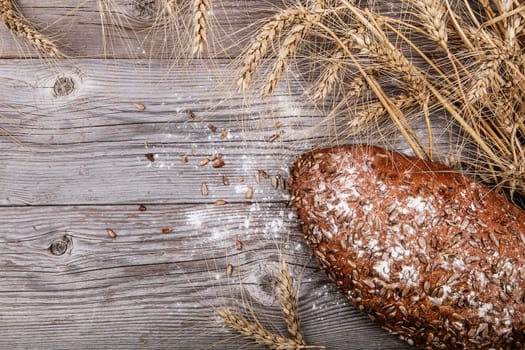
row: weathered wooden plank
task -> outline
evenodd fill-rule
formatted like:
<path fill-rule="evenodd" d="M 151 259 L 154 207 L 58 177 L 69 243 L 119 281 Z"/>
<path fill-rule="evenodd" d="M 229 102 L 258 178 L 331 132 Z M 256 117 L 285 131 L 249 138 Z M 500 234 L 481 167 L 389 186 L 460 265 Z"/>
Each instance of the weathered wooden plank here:
<path fill-rule="evenodd" d="M 166 11 L 160 13 L 163 0 L 147 1 L 103 0 L 99 1 L 83 0 L 62 0 L 58 2 L 50 0 L 35 1 L 31 0 L 17 0 L 21 12 L 34 26 L 56 41 L 61 50 L 71 57 L 91 57 L 150 58 L 170 58 L 191 57 L 190 44 L 192 40 L 191 27 L 192 13 L 191 9 L 192 1 L 177 1 L 179 23 L 172 23 L 173 19 L 169 20 Z M 213 0 L 209 18 L 209 48 L 204 56 L 225 57 L 236 56 L 242 51 L 242 47 L 256 28 L 254 24 L 282 8 L 282 1 L 255 1 Z M 0 25 L 1 58 L 40 57 L 39 53 L 21 39 L 14 38 L 4 25 Z"/>
<path fill-rule="evenodd" d="M 304 129 L 319 122 L 323 112 L 308 106 L 295 79 L 279 89 L 273 99 L 237 95 L 235 84 L 235 58 L 264 18 L 283 6 L 283 0 L 212 0 L 209 50 L 203 57 L 224 57 L 216 60 L 189 60 L 188 8 L 182 9 L 180 31 L 164 31 L 161 25 L 153 28 L 151 13 L 135 6 L 158 1 L 17 0 L 22 13 L 36 26 L 52 36 L 69 56 L 83 59 L 52 61 L 14 59 L 40 57 L 35 50 L 0 26 L 0 126 L 5 134 L 0 140 L 0 348 L 70 348 L 235 349 L 246 347 L 257 349 L 218 322 L 214 310 L 225 306 L 248 313 L 244 306 L 250 303 L 264 324 L 285 333 L 276 295 L 275 278 L 280 254 L 290 262 L 293 276 L 301 276 L 300 309 L 307 340 L 331 349 L 409 349 L 406 345 L 384 332 L 349 305 L 326 278 L 304 244 L 296 219 L 286 205 L 286 190 L 272 188 L 271 179 L 254 179 L 259 170 L 284 176 L 295 155 L 327 139 L 327 133 L 303 133 Z M 198 167 L 198 161 L 216 152 L 223 152 L 224 168 Z M 99 4 L 109 4 L 114 14 L 103 35 Z M 255 191 L 249 204 L 244 195 L 251 185 Z M 232 278 L 226 278 L 226 264 L 234 265 Z M 209 194 L 201 195 L 201 184 L 206 182 Z M 244 241 L 241 252 L 235 248 L 236 239 Z M 227 199 L 227 205 L 213 205 L 216 199 Z M 268 142 L 270 136 L 284 132 L 275 142 Z M 108 237 L 108 227 L 117 233 L 115 240 Z M 436 138 L 437 146 L 446 144 L 447 138 Z M 145 157 L 150 152 L 156 158 L 153 163 Z M 281 129 L 275 129 L 275 120 L 284 123 Z M 223 176 L 229 176 L 230 185 L 223 185 Z M 188 164 L 180 162 L 183 154 L 188 155 Z M 162 234 L 163 228 L 174 228 L 172 233 Z M 139 211 L 139 203 L 146 204 L 147 211 Z M 228 131 L 227 138 L 220 135 L 222 128 Z M 112 57 L 120 60 L 86 59 Z M 177 1 L 187 7 L 192 1 Z M 143 112 L 135 103 L 144 104 Z"/>
<path fill-rule="evenodd" d="M 278 266 L 279 248 L 293 266 L 294 277 L 300 275 L 305 264 L 300 295 L 304 329 L 310 341 L 330 348 L 377 349 L 407 349 L 406 345 L 379 329 L 351 307 L 332 287 L 310 256 L 301 238 L 296 221 L 286 206 L 286 190 L 272 188 L 270 179 L 254 180 L 259 169 L 283 176 L 294 157 L 327 136 L 300 132 L 319 121 L 322 113 L 307 106 L 296 81 L 282 87 L 271 100 L 237 94 L 233 79 L 235 73 L 232 60 L 110 60 L 82 59 L 57 62 L 5 59 L 0 61 L 0 125 L 10 137 L 0 137 L 1 165 L 0 170 L 0 320 L 2 324 L 0 348 L 163 348 L 236 349 L 248 344 L 220 324 L 212 310 L 225 306 L 243 310 L 243 297 L 249 297 L 264 323 L 284 331 L 275 293 L 274 276 Z M 106 54 L 124 58 L 186 57 L 188 52 L 163 49 L 163 36 L 150 36 L 143 22 L 134 21 L 123 35 L 103 47 L 96 1 L 69 0 L 64 10 L 48 0 L 39 2 L 21 1 L 22 11 L 34 21 L 53 24 L 45 31 L 59 33 L 59 42 L 72 44 L 64 50 L 73 56 L 99 57 Z M 215 23 L 224 26 L 211 32 L 224 38 L 212 50 L 222 56 L 238 54 L 249 25 L 273 11 L 270 4 L 257 1 L 214 1 Z M 24 49 L 2 28 L 0 32 L 4 58 L 36 55 Z M 199 167 L 197 162 L 216 152 L 222 152 L 225 164 L 223 168 Z M 246 204 L 245 193 L 251 185 L 254 189 L 253 204 Z M 225 277 L 228 262 L 235 266 L 231 280 Z M 245 244 L 242 251 L 235 250 L 235 240 L 241 238 Z M 117 232 L 117 239 L 107 238 L 107 227 Z M 201 195 L 200 184 L 207 183 L 209 195 Z M 272 143 L 267 140 L 278 131 L 284 134 Z M 227 199 L 228 205 L 213 205 L 216 199 Z M 162 227 L 174 227 L 174 233 L 162 234 Z M 144 203 L 149 208 L 141 213 L 137 204 Z M 181 155 L 188 154 L 188 164 L 181 163 Z M 156 157 L 153 163 L 145 157 L 148 152 Z M 222 176 L 229 176 L 230 184 L 224 186 Z M 273 122 L 282 121 L 283 127 L 277 130 Z M 228 131 L 227 138 L 220 135 L 222 128 Z M 145 104 L 142 112 L 135 103 Z M 231 23 L 221 21 L 228 15 Z"/>
<path fill-rule="evenodd" d="M 310 255 L 301 238 L 296 219 L 283 203 L 255 205 L 239 204 L 221 207 L 198 205 L 148 205 L 146 211 L 140 211 L 137 206 L 85 206 L 0 208 L 2 234 L 0 248 L 0 321 L 2 325 L 0 348 L 116 348 L 235 349 L 246 344 L 218 322 L 214 310 L 225 307 L 243 311 L 243 300 L 251 303 L 263 322 L 282 332 L 286 330 L 280 315 L 274 282 L 280 254 L 289 262 L 295 278 L 301 275 L 300 308 L 305 332 L 310 342 L 324 345 L 332 349 L 344 349 L 351 343 L 353 349 L 403 349 L 408 348 L 392 336 L 388 335 L 351 307 L 333 288 Z M 229 263 L 234 266 L 232 278 L 227 279 L 225 266 Z M 117 234 L 116 239 L 110 239 L 105 231 L 110 226 Z M 167 234 L 160 233 L 163 226 L 174 227 L 174 232 Z M 242 251 L 235 248 L 237 238 L 243 241 Z"/>
<path fill-rule="evenodd" d="M 286 174 L 287 169 L 298 154 L 326 138 L 323 134 L 302 132 L 321 120 L 321 112 L 306 105 L 299 88 L 292 84 L 281 88 L 272 99 L 262 99 L 256 96 L 240 96 L 232 87 L 232 70 L 228 61 L 215 60 L 206 62 L 187 61 L 166 70 L 161 61 L 104 61 L 84 59 L 72 62 L 71 66 L 49 67 L 45 63 L 22 60 L 0 60 L 0 96 L 3 101 L 0 127 L 20 144 L 7 136 L 0 139 L 2 162 L 0 169 L 0 205 L 37 205 L 150 203 L 212 203 L 218 199 L 243 203 L 245 193 L 250 186 L 255 188 L 254 201 L 276 201 L 285 199 L 285 191 L 272 189 L 270 179 L 261 179 L 260 185 L 254 181 L 258 170 L 265 170 L 270 176 Z M 213 169 L 212 163 L 199 167 L 200 160 L 218 152 L 222 153 L 225 166 Z M 74 81 L 71 91 L 58 89 L 56 81 Z M 201 183 L 208 183 L 209 196 L 202 196 L 200 192 Z M 230 177 L 230 186 L 223 186 L 223 176 Z M 146 110 L 140 111 L 134 103 L 143 103 Z M 276 141 L 268 142 L 274 134 L 282 134 Z M 154 163 L 145 157 L 149 152 L 155 157 Z M 181 161 L 182 155 L 188 155 L 188 164 Z M 274 125 L 277 120 L 284 125 L 278 129 Z M 436 142 L 448 142 L 443 138 L 436 138 Z M 227 130 L 226 138 L 220 133 L 223 129 Z M 194 120 L 189 115 L 189 110 L 196 116 Z M 63 96 L 60 91 L 70 91 Z"/>
<path fill-rule="evenodd" d="M 155 69 L 150 62 L 109 61 L 102 64 L 97 60 L 82 60 L 58 73 L 34 62 L 5 60 L 0 63 L 0 73 L 6 80 L 0 87 L 0 94 L 7 103 L 3 110 L 2 127 L 22 144 L 17 147 L 9 137 L 0 141 L 5 157 L 0 173 L 0 196 L 3 204 L 136 203 L 146 201 L 181 203 L 188 202 L 212 202 L 219 198 L 231 201 L 243 201 L 248 186 L 254 186 L 256 172 L 262 168 L 272 175 L 285 173 L 291 151 L 280 139 L 272 143 L 267 140 L 277 132 L 287 133 L 302 123 L 301 118 L 313 113 L 298 108 L 297 95 L 285 96 L 282 92 L 270 100 L 253 99 L 248 110 L 246 98 L 232 95 L 217 82 L 229 80 L 228 62 L 213 61 L 206 64 L 190 62 L 170 69 L 168 78 L 161 62 Z M 73 90 L 68 96 L 57 96 L 53 87 L 57 78 L 69 78 L 76 83 Z M 282 195 L 270 190 L 269 180 L 263 178 L 261 188 L 255 190 L 255 198 L 270 200 L 283 199 Z M 224 167 L 214 169 L 212 163 L 199 167 L 200 160 L 218 152 L 223 153 Z M 251 115 L 272 115 L 258 120 L 256 125 L 240 122 L 247 110 Z M 200 196 L 201 182 L 209 183 L 210 196 Z M 224 186 L 222 176 L 230 177 L 231 186 Z M 285 125 L 277 131 L 274 123 L 278 119 Z M 153 163 L 145 157 L 148 152 L 156 155 Z M 138 101 L 147 108 L 142 112 L 135 106 Z M 182 163 L 181 158 L 185 153 L 188 157 L 188 164 Z M 245 178 L 244 184 L 238 181 L 239 176 Z M 196 119 L 188 116 L 191 110 Z M 228 135 L 221 135 L 223 128 Z"/>

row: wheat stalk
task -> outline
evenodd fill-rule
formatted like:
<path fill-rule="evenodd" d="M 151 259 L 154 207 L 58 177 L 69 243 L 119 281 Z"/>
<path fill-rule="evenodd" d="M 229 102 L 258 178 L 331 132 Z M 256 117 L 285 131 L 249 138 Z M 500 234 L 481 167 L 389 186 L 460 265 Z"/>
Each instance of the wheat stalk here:
<path fill-rule="evenodd" d="M 345 60 L 346 56 L 345 51 L 340 46 L 330 54 L 330 59 L 322 74 L 312 89 L 313 93 L 313 97 L 312 98 L 314 102 L 325 99 L 329 92 L 333 90 L 336 84 L 344 73 L 346 68 Z M 366 86 L 365 79 L 359 75 L 354 77 L 349 86 L 350 93 L 345 96 L 348 98 L 359 96 Z M 343 43 L 346 47 L 350 47 L 351 41 L 347 39 Z"/>
<path fill-rule="evenodd" d="M 262 88 L 262 96 L 271 96 L 281 77 L 289 60 L 296 51 L 301 40 L 311 27 L 311 21 L 296 24 L 291 30 L 289 34 L 285 39 L 279 51 L 277 59 L 276 59 L 270 74 Z"/>
<path fill-rule="evenodd" d="M 238 332 L 243 336 L 254 341 L 258 344 L 267 346 L 271 349 L 280 350 L 290 350 L 303 348 L 303 344 L 298 343 L 296 340 L 284 337 L 280 335 L 271 332 L 258 323 L 249 321 L 242 316 L 234 314 L 234 313 L 227 309 L 218 310 L 218 314 L 224 323 L 234 330 Z"/>
<path fill-rule="evenodd" d="M 446 9 L 438 0 L 421 0 L 412 2 L 419 12 L 419 19 L 424 25 L 424 27 L 429 35 L 430 39 L 437 43 L 445 52 L 449 53 L 447 28 L 446 17 Z"/>
<path fill-rule="evenodd" d="M 270 21 L 263 26 L 249 47 L 245 56 L 239 73 L 239 77 L 237 83 L 241 91 L 246 90 L 251 85 L 255 73 L 263 58 L 267 55 L 269 47 L 283 30 L 297 22 L 299 20 L 307 15 L 308 10 L 304 8 L 290 8 L 292 9 L 287 9 L 274 16 Z"/>
<path fill-rule="evenodd" d="M 59 58 L 66 57 L 57 46 L 57 45 L 27 23 L 24 17 L 19 13 L 14 5 L 14 0 L 0 0 L 0 14 L 3 22 L 10 31 L 20 37 L 23 38 L 29 42 L 43 53 L 49 56 Z"/>
<path fill-rule="evenodd" d="M 218 315 L 224 323 L 234 330 L 240 333 L 242 337 L 250 339 L 254 341 L 258 344 L 267 346 L 271 349 L 282 350 L 319 349 L 324 349 L 324 346 L 314 346 L 306 344 L 300 322 L 297 305 L 297 292 L 294 286 L 294 282 L 289 272 L 288 266 L 282 259 L 278 279 L 278 286 L 280 291 L 279 298 L 281 302 L 281 309 L 291 337 L 289 338 L 270 331 L 257 321 L 250 321 L 241 315 L 236 314 L 228 309 L 222 309 L 218 311 Z"/>
<path fill-rule="evenodd" d="M 314 103 L 323 100 L 332 90 L 334 99 L 332 105 L 320 104 L 320 108 L 332 108 L 326 114 L 328 119 L 344 117 L 350 121 L 333 121 L 333 125 L 342 126 L 347 135 L 365 131 L 369 125 L 396 126 L 418 157 L 432 156 L 433 113 L 445 114 L 451 126 L 459 129 L 460 140 L 451 153 L 460 155 L 459 163 L 496 189 L 504 189 L 511 198 L 522 196 L 525 204 L 525 119 L 525 53 L 525 5 L 516 0 L 486 0 L 453 2 L 445 0 L 405 0 L 407 5 L 398 12 L 381 13 L 378 9 L 362 9 L 349 0 L 329 1 L 309 0 L 305 15 L 295 22 L 280 42 L 270 73 L 265 80 L 262 93 L 267 96 L 273 92 L 293 57 L 301 57 L 301 63 L 309 59 L 323 63 L 320 76 L 314 79 L 309 90 Z M 422 139 L 412 128 L 412 120 L 423 120 L 427 127 L 429 146 L 424 148 Z M 359 108 L 355 109 L 356 97 L 361 97 L 363 85 L 369 88 L 377 99 L 366 99 Z M 474 145 L 475 153 L 460 152 L 466 141 Z M 247 81 L 251 82 L 255 71 L 245 66 L 244 70 L 249 72 Z M 345 82 L 345 77 L 355 77 L 355 84 Z M 265 48 L 262 57 L 267 55 L 268 46 L 260 45 Z M 405 117 L 408 113 L 411 119 L 410 124 Z"/>
<path fill-rule="evenodd" d="M 193 5 L 193 54 L 198 56 L 202 55 L 207 44 L 208 15 L 210 9 L 210 5 L 208 0 L 194 0 Z"/>
<path fill-rule="evenodd" d="M 302 329 L 298 312 L 298 304 L 296 292 L 293 282 L 288 269 L 288 266 L 284 260 L 281 260 L 281 268 L 278 277 L 278 285 L 280 292 L 281 309 L 283 313 L 284 319 L 287 325 L 289 334 L 298 343 L 302 345 L 306 345 Z"/>

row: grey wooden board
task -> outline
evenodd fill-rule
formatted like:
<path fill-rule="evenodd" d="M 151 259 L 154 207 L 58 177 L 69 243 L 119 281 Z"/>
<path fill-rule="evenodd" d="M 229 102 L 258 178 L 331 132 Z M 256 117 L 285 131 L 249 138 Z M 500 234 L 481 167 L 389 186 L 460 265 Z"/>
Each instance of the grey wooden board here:
<path fill-rule="evenodd" d="M 282 331 L 283 327 L 275 291 L 275 275 L 278 268 L 278 246 L 289 262 L 294 276 L 302 275 L 300 293 L 300 310 L 308 339 L 333 349 L 343 349 L 351 342 L 356 349 L 400 349 L 404 347 L 397 339 L 381 331 L 364 316 L 349 306 L 326 279 L 301 240 L 296 220 L 283 203 L 230 204 L 223 207 L 198 205 L 147 205 L 147 211 L 141 212 L 137 206 L 87 206 L 1 208 L 2 220 L 0 290 L 1 348 L 25 347 L 56 348 L 197 348 L 235 349 L 246 343 L 222 326 L 214 313 L 217 308 L 226 307 L 243 311 L 242 300 L 249 301 L 260 315 L 261 321 Z M 64 254 L 56 256 L 51 253 L 51 244 L 62 240 L 69 242 Z M 118 234 L 116 240 L 109 239 L 105 233 L 109 226 Z M 231 278 L 226 277 L 226 266 L 229 262 L 235 268 Z M 160 233 L 163 226 L 175 227 L 175 232 L 168 234 Z M 242 250 L 237 250 L 235 245 L 237 238 L 243 242 Z"/>
<path fill-rule="evenodd" d="M 127 61 L 120 62 L 93 60 L 80 60 L 70 75 L 67 69 L 53 73 L 44 65 L 30 61 L 6 60 L 0 63 L 0 74 L 6 78 L 0 88 L 0 94 L 10 97 L 4 109 L 2 128 L 19 142 L 18 147 L 9 137 L 1 140 L 6 152 L 0 172 L 0 203 L 42 205 L 139 203 L 145 201 L 159 203 L 209 203 L 219 199 L 230 201 L 244 201 L 244 194 L 249 186 L 255 186 L 257 170 L 264 170 L 270 175 L 285 175 L 291 159 L 297 152 L 293 129 L 303 122 L 295 113 L 298 96 L 289 96 L 282 93 L 271 100 L 252 99 L 251 115 L 262 119 L 255 125 L 246 115 L 247 98 L 232 97 L 215 83 L 227 79 L 231 71 L 225 62 L 215 61 L 170 68 L 168 74 L 163 68 Z M 262 179 L 255 191 L 255 199 L 269 201 L 283 200 L 283 193 L 272 189 L 270 179 Z M 76 88 L 68 97 L 54 96 L 53 86 L 56 79 L 65 76 L 75 80 Z M 213 169 L 212 163 L 199 168 L 198 162 L 218 152 L 222 153 L 225 166 Z M 209 197 L 200 195 L 201 183 L 208 183 Z M 283 140 L 267 141 L 277 132 L 283 133 Z M 135 106 L 136 101 L 144 104 L 147 108 L 141 112 Z M 277 119 L 285 125 L 278 130 L 273 126 Z M 223 186 L 223 175 L 230 178 L 230 186 Z M 155 161 L 151 162 L 144 156 L 149 153 L 154 154 Z M 188 155 L 188 163 L 182 164 L 181 156 Z M 188 116 L 188 111 L 194 112 L 195 120 Z M 227 137 L 220 135 L 223 129 L 227 129 Z M 209 129 L 211 125 L 217 128 L 215 132 Z M 135 87 L 140 80 L 140 88 Z"/>
<path fill-rule="evenodd" d="M 155 12 L 141 9 L 141 4 L 155 4 L 161 1 L 97 0 L 63 0 L 59 1 L 47 0 L 36 1 L 30 0 L 17 0 L 19 10 L 35 27 L 54 40 L 63 52 L 72 57 L 109 57 L 132 58 L 187 57 L 191 51 L 188 43 L 191 43 L 191 0 L 177 1 L 180 21 L 177 26 L 167 25 L 165 21 L 161 22 L 154 16 Z M 266 17 L 275 13 L 284 6 L 281 0 L 245 0 L 241 2 L 234 0 L 211 0 L 211 10 L 209 15 L 208 46 L 205 56 L 213 56 L 230 57 L 238 55 L 243 46 L 238 44 L 248 41 L 259 23 Z M 38 57 L 39 53 L 26 43 L 13 37 L 4 26 L 0 26 L 0 35 L 1 57 Z M 101 17 L 100 8 L 105 9 Z"/>
<path fill-rule="evenodd" d="M 255 177 L 260 169 L 272 176 L 278 175 L 286 176 L 287 170 L 297 155 L 322 139 L 322 135 L 311 135 L 300 131 L 320 121 L 319 113 L 301 106 L 302 94 L 292 92 L 298 88 L 291 85 L 282 89 L 271 99 L 261 99 L 254 96 L 240 97 L 229 84 L 232 69 L 227 61 L 181 62 L 179 66 L 164 68 L 162 63 L 133 61 L 107 61 L 84 59 L 59 67 L 48 67 L 45 63 L 29 60 L 0 60 L 0 95 L 5 96 L 0 124 L 7 135 L 0 142 L 4 150 L 0 175 L 0 205 L 44 205 L 152 203 L 212 203 L 220 198 L 230 202 L 242 202 L 249 186 L 254 187 L 254 199 L 269 202 L 286 200 L 286 191 L 273 190 L 270 179 L 262 179 L 258 185 Z M 54 86 L 57 79 L 67 77 L 75 82 L 75 89 L 68 96 L 56 96 Z M 199 167 L 199 161 L 218 152 L 222 153 L 225 166 L 213 169 L 212 163 Z M 201 183 L 207 183 L 209 196 L 201 196 Z M 273 134 L 283 134 L 276 141 L 268 142 Z M 143 103 L 147 109 L 139 111 L 134 103 Z M 230 178 L 230 186 L 223 185 L 223 176 Z M 145 155 L 151 153 L 156 159 L 150 162 Z M 276 130 L 275 121 L 280 121 L 284 126 Z M 188 155 L 188 164 L 181 161 L 182 155 Z M 227 129 L 227 137 L 220 136 L 223 129 Z M 188 111 L 194 112 L 195 120 L 188 116 Z M 217 128 L 214 133 L 209 126 Z"/>
<path fill-rule="evenodd" d="M 354 349 L 404 349 L 405 345 L 384 332 L 346 303 L 311 259 L 302 239 L 296 218 L 287 206 L 287 192 L 272 187 L 270 179 L 255 180 L 258 170 L 284 175 L 294 156 L 316 141 L 301 137 L 300 124 L 315 124 L 316 115 L 297 106 L 300 95 L 289 94 L 293 86 L 284 89 L 272 100 L 250 99 L 254 106 L 246 112 L 247 99 L 231 95 L 217 83 L 229 77 L 228 61 L 184 62 L 170 68 L 168 77 L 164 65 L 132 61 L 81 60 L 62 65 L 59 70 L 36 60 L 0 60 L 0 94 L 3 98 L 1 126 L 20 144 L 5 135 L 0 141 L 2 164 L 0 171 L 1 230 L 0 261 L 0 312 L 3 327 L 0 346 L 83 348 L 237 348 L 247 343 L 218 322 L 214 312 L 221 305 L 248 312 L 239 302 L 244 292 L 263 321 L 285 332 L 272 283 L 281 251 L 293 267 L 297 278 L 306 263 L 300 299 L 305 331 L 309 340 L 336 349 L 345 348 L 351 341 Z M 76 83 L 74 91 L 68 96 L 54 96 L 53 86 L 57 77 L 71 77 Z M 217 151 L 223 152 L 224 168 L 198 167 L 197 161 Z M 69 236 L 71 246 L 63 256 L 53 256 L 49 249 L 53 242 Z M 283 138 L 269 143 L 276 119 L 283 122 Z M 255 190 L 250 204 L 243 197 L 249 185 Z M 174 101 L 178 84 L 184 85 L 181 101 Z M 226 264 L 235 265 L 233 278 L 226 278 Z M 204 197 L 199 191 L 202 182 L 208 183 L 209 195 Z M 244 241 L 244 251 L 235 251 L 235 239 Z M 115 241 L 107 238 L 107 227 L 118 233 Z M 161 234 L 162 227 L 174 227 L 174 234 Z M 227 206 L 213 205 L 215 199 L 227 199 Z M 152 164 L 144 155 L 149 151 L 157 156 Z M 147 212 L 138 212 L 139 202 L 147 205 Z M 222 184 L 222 175 L 230 176 L 230 185 Z M 229 130 L 227 139 L 218 134 L 222 128 Z M 133 102 L 143 103 L 147 109 L 139 111 Z M 182 153 L 188 154 L 188 164 L 180 162 Z M 196 119 L 189 118 L 187 110 L 195 111 Z M 209 129 L 210 122 L 219 129 L 215 133 Z"/>
<path fill-rule="evenodd" d="M 100 57 L 106 55 L 119 58 L 108 60 L 82 58 L 62 61 L 39 60 L 36 53 L 0 26 L 0 128 L 0 155 L 0 348 L 89 348 L 260 349 L 220 324 L 214 311 L 223 306 L 249 314 L 251 306 L 264 324 L 285 334 L 275 291 L 275 277 L 281 253 L 291 265 L 294 278 L 301 279 L 300 310 L 307 339 L 330 349 L 409 349 L 407 345 L 386 333 L 349 305 L 329 282 L 303 243 L 298 223 L 287 204 L 286 190 L 272 188 L 270 179 L 255 180 L 258 169 L 284 176 L 294 157 L 322 140 L 325 135 L 301 133 L 306 128 L 317 123 L 323 114 L 306 106 L 298 84 L 283 85 L 272 99 L 237 95 L 233 80 L 235 60 L 225 58 L 239 54 L 253 24 L 282 5 L 282 1 L 213 1 L 211 54 L 225 59 L 203 60 L 184 59 L 189 53 L 162 47 L 164 38 L 150 35 L 144 21 L 132 21 L 122 37 L 112 33 L 104 49 L 96 1 L 65 0 L 60 2 L 19 0 L 21 11 L 47 33 L 55 33 L 65 52 L 74 57 Z M 216 152 L 223 152 L 224 168 L 197 167 L 199 160 Z M 75 85 L 68 95 L 54 89 L 58 78 L 69 78 Z M 50 248 L 56 242 L 68 243 L 64 255 L 53 255 Z M 243 196 L 250 185 L 256 190 L 249 204 Z M 208 184 L 209 196 L 199 193 L 202 182 Z M 129 1 L 112 1 L 124 12 Z M 233 277 L 226 278 L 226 265 L 234 265 Z M 243 251 L 235 250 L 235 239 L 243 240 Z M 109 227 L 118 234 L 114 241 L 106 235 Z M 267 141 L 276 132 L 284 133 L 275 142 Z M 174 233 L 162 234 L 162 227 L 174 227 Z M 220 207 L 213 202 L 223 198 L 229 203 Z M 134 103 L 143 103 L 147 109 L 139 112 Z M 156 155 L 153 164 L 145 156 L 146 152 Z M 180 162 L 182 154 L 188 154 L 188 164 Z M 138 204 L 146 204 L 147 212 L 138 211 Z M 274 127 L 275 120 L 284 123 L 279 131 Z M 223 175 L 229 176 L 230 185 L 222 184 Z M 226 139 L 220 136 L 222 128 L 229 130 Z M 196 119 L 189 118 L 188 111 L 194 111 Z M 179 60 L 165 59 L 175 56 L 184 58 Z M 211 132 L 210 123 L 219 129 Z"/>

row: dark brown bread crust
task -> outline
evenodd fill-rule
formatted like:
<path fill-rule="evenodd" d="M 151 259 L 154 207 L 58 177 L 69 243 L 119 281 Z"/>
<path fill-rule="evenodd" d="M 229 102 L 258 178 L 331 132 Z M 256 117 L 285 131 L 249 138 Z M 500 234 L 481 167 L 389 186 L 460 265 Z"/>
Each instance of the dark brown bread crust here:
<path fill-rule="evenodd" d="M 519 349 L 525 345 L 525 249 L 525 212 L 481 184 L 445 166 L 420 160 L 376 147 L 357 145 L 331 148 L 307 153 L 298 158 L 291 170 L 290 183 L 291 202 L 302 222 L 305 238 L 329 276 L 357 307 L 366 312 L 384 328 L 399 335 L 408 342 L 429 349 Z"/>

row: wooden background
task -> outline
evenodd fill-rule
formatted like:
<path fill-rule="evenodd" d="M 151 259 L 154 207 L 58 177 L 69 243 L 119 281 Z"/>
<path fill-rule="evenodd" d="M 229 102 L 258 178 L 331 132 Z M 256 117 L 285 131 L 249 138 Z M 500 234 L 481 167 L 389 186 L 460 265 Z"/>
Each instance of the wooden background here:
<path fill-rule="evenodd" d="M 0 348 L 88 349 L 92 348 L 211 349 L 261 349 L 223 326 L 214 312 L 223 306 L 247 314 L 254 309 L 263 324 L 286 335 L 275 292 L 275 280 L 280 255 L 291 264 L 292 274 L 300 283 L 300 310 L 307 341 L 334 349 L 408 349 L 407 345 L 383 331 L 349 305 L 324 276 L 302 240 L 298 222 L 288 206 L 286 190 L 272 188 L 271 176 L 284 176 L 294 157 L 317 143 L 316 137 L 300 132 L 318 121 L 320 114 L 303 105 L 299 87 L 292 84 L 282 87 L 271 100 L 236 94 L 234 83 L 236 57 L 261 20 L 282 6 L 282 1 L 212 0 L 210 52 L 201 59 L 192 59 L 185 48 L 174 44 L 173 35 L 185 40 L 186 29 L 172 35 L 150 30 L 152 18 L 132 1 L 112 0 L 115 23 L 119 21 L 125 28 L 118 32 L 110 22 L 104 36 L 96 1 L 62 0 L 20 0 L 21 11 L 41 30 L 53 36 L 70 58 L 65 60 L 40 59 L 38 53 L 0 26 L 0 125 L 2 132 L 0 139 Z M 224 168 L 198 167 L 199 160 L 217 152 L 223 153 Z M 259 169 L 269 173 L 270 179 L 255 180 Z M 253 200 L 246 202 L 245 193 L 251 185 L 254 190 Z M 201 183 L 207 183 L 209 195 L 201 195 Z M 234 266 L 231 278 L 226 275 L 227 264 Z M 283 135 L 272 143 L 268 141 L 276 132 Z M 108 237 L 107 228 L 117 233 L 115 240 Z M 162 234 L 162 228 L 173 228 L 173 233 Z M 154 163 L 145 157 L 148 153 L 155 155 Z M 230 185 L 223 185 L 223 176 L 229 177 Z M 236 240 L 242 241 L 242 250 L 236 249 Z M 227 201 L 225 205 L 213 204 L 220 199 Z M 184 154 L 189 158 L 186 164 L 180 161 Z M 146 110 L 140 111 L 135 104 L 143 104 Z"/>

